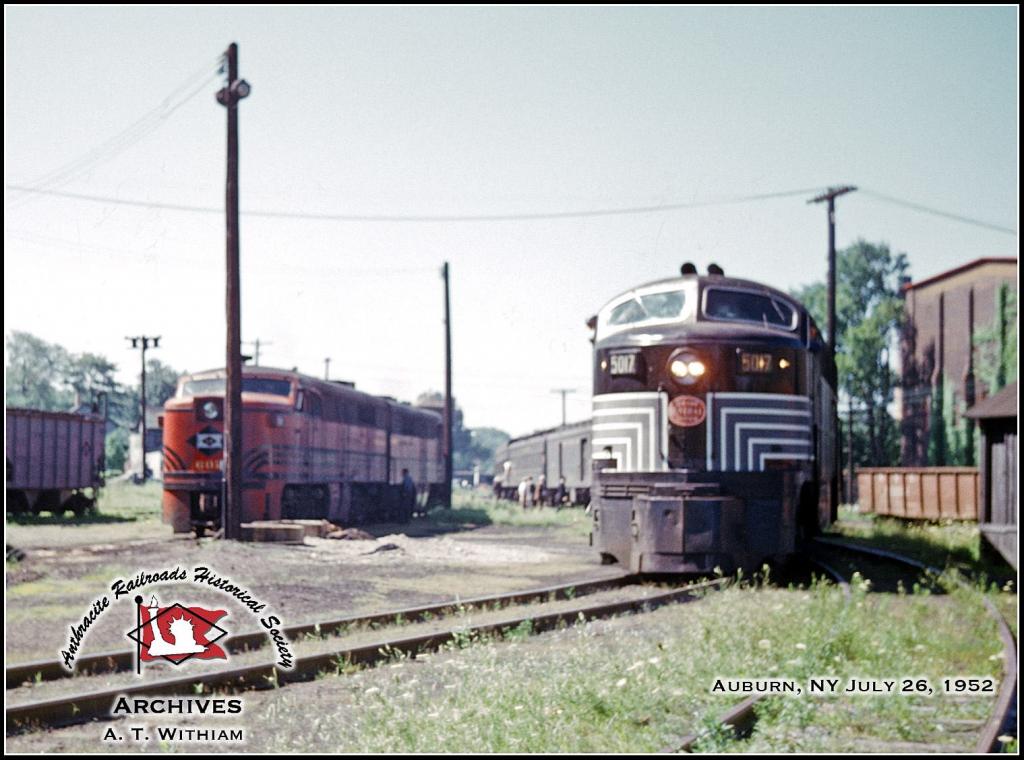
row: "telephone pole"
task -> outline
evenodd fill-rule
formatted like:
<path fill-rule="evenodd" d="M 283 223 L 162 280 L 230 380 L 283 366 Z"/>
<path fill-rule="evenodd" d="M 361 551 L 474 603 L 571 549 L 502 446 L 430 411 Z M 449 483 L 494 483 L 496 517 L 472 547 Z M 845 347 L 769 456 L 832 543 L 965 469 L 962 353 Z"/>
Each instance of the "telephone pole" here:
<path fill-rule="evenodd" d="M 835 198 L 856 190 L 854 186 L 829 187 L 825 193 L 810 199 L 808 203 L 828 202 L 828 238 L 827 321 L 829 364 L 829 378 L 834 388 L 831 413 L 834 429 L 838 432 L 839 428 L 838 409 L 838 376 L 835 361 L 837 343 L 836 324 L 836 262 L 835 239 Z M 841 474 L 840 442 L 837 438 L 833 443 L 833 467 L 836 472 L 829 485 L 832 521 L 836 520 L 840 486 L 839 482 Z"/>
<path fill-rule="evenodd" d="M 566 398 L 567 394 L 576 392 L 576 389 L 564 388 L 557 389 L 552 389 L 551 393 L 556 393 L 561 395 L 562 426 L 565 426 L 567 417 L 566 412 Z"/>
<path fill-rule="evenodd" d="M 856 187 L 852 186 L 830 187 L 826 192 L 808 201 L 808 203 L 819 203 L 827 201 L 828 205 L 828 266 L 827 289 L 827 322 L 828 344 L 831 354 L 834 360 L 837 342 L 836 329 L 836 262 L 835 239 L 835 198 L 850 192 L 856 191 Z M 832 381 L 837 379 L 833 373 Z"/>
<path fill-rule="evenodd" d="M 854 454 L 853 415 L 854 411 L 852 398 L 848 401 L 847 418 L 847 465 L 848 469 L 847 478 L 847 504 L 853 503 L 854 485 L 855 480 L 854 469 Z"/>
<path fill-rule="evenodd" d="M 273 345 L 273 343 L 269 341 L 262 341 L 258 337 L 253 341 L 243 341 L 243 345 L 253 345 L 254 349 L 254 353 L 253 360 L 254 366 L 260 366 L 260 356 L 261 346 Z"/>
<path fill-rule="evenodd" d="M 324 359 L 325 366 L 324 373 L 324 377 L 325 381 L 329 381 L 329 368 L 331 360 L 330 356 Z"/>
<path fill-rule="evenodd" d="M 232 42 L 226 51 L 227 83 L 216 95 L 217 101 L 227 108 L 226 240 L 226 318 L 227 324 L 226 339 L 225 442 L 225 484 L 222 508 L 222 528 L 224 538 L 238 540 L 241 536 L 242 498 L 242 411 L 241 399 L 242 369 L 240 331 L 239 199 L 238 176 L 239 153 L 237 103 L 250 94 L 250 86 L 245 80 L 238 79 L 238 47 Z"/>
<path fill-rule="evenodd" d="M 452 366 L 449 264 L 445 262 L 442 269 L 442 275 L 444 282 L 445 361 L 445 387 L 443 444 L 445 464 L 445 474 L 444 497 L 446 507 L 451 510 L 452 504 L 453 457 L 453 413 L 452 390 Z"/>
<path fill-rule="evenodd" d="M 146 440 L 146 411 L 147 407 L 146 400 L 146 351 L 151 345 L 154 349 L 159 347 L 160 336 L 148 336 L 142 335 L 132 337 L 126 336 L 126 340 L 130 340 L 133 349 L 140 348 L 141 356 L 141 382 L 140 386 L 141 404 L 141 417 L 140 426 L 142 459 L 141 468 L 141 479 L 143 483 L 147 481 L 147 471 L 145 457 L 146 451 L 145 446 Z"/>

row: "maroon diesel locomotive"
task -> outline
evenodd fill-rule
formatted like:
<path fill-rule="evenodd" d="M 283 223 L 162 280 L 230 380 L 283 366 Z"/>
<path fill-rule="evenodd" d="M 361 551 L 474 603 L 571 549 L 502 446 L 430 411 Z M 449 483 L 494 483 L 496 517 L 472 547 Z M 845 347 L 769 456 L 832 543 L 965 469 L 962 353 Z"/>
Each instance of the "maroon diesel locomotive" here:
<path fill-rule="evenodd" d="M 808 310 L 789 295 L 753 281 L 727 277 L 717 266 L 701 277 L 693 265 L 684 265 L 681 277 L 646 284 L 612 298 L 589 323 L 594 329 L 594 351 L 592 527 L 591 542 L 606 562 L 616 562 L 642 573 L 698 573 L 756 569 L 764 562 L 780 560 L 794 553 L 799 536 L 813 532 L 833 521 L 836 467 L 833 358 Z"/>
<path fill-rule="evenodd" d="M 243 521 L 291 518 L 324 518 L 344 524 L 410 519 L 414 504 L 403 498 L 403 471 L 408 471 L 421 503 L 440 497 L 444 474 L 440 416 L 434 411 L 357 391 L 350 383 L 324 381 L 292 371 L 245 366 L 242 379 L 243 473 Z M 162 422 L 164 434 L 164 518 L 177 532 L 204 531 L 219 528 L 224 485 L 223 473 L 225 370 L 215 370 L 181 377 L 175 397 L 166 402 Z"/>

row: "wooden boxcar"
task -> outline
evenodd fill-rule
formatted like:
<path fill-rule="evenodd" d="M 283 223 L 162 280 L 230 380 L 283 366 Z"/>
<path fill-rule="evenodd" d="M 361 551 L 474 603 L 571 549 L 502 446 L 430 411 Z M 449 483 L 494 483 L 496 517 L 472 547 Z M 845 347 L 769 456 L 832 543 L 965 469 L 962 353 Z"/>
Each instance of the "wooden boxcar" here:
<path fill-rule="evenodd" d="M 15 513 L 49 511 L 59 514 L 69 509 L 79 515 L 94 505 L 98 489 L 102 486 L 105 458 L 105 419 L 99 415 L 6 408 L 6 455 L 7 511 Z"/>

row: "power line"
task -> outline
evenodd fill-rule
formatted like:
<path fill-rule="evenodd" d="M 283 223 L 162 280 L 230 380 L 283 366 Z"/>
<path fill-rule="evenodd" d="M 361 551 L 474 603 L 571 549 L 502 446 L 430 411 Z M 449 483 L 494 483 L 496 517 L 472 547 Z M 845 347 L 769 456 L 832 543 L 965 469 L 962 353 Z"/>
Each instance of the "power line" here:
<path fill-rule="evenodd" d="M 982 220 L 933 208 L 916 203 L 862 188 L 860 188 L 861 194 L 871 198 L 920 212 L 964 223 L 1007 234 L 1016 235 L 1017 231 L 1013 229 Z"/>
<path fill-rule="evenodd" d="M 63 185 L 92 168 L 102 161 L 110 159 L 142 140 L 181 107 L 201 92 L 217 75 L 217 70 L 210 71 L 212 64 L 219 62 L 219 58 L 205 64 L 171 91 L 159 104 L 123 130 L 79 157 L 41 176 L 33 182 L 18 189 L 29 194 L 11 202 L 23 201 L 52 189 Z M 177 100 L 179 94 L 187 90 L 185 96 Z M 198 86 L 193 86 L 201 78 Z"/>
<path fill-rule="evenodd" d="M 444 215 L 383 214 L 340 214 L 263 210 L 241 211 L 242 215 L 257 218 L 296 219 L 305 220 L 353 222 L 424 223 L 439 222 L 485 222 L 551 220 L 631 215 L 707 207 L 731 205 L 803 195 L 821 191 L 816 188 L 718 198 L 701 201 L 569 211 L 496 214 Z M 223 207 L 216 207 L 135 200 L 38 188 L 29 185 L 5 184 L 5 188 L 9 189 L 77 200 L 153 209 L 203 213 L 223 213 Z"/>

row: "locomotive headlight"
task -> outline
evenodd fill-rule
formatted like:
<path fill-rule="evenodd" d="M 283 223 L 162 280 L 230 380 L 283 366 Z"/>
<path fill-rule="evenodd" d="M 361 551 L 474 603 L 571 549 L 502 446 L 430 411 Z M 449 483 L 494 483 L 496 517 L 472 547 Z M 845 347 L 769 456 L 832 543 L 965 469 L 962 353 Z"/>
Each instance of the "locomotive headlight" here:
<path fill-rule="evenodd" d="M 216 403 L 209 401 L 204 403 L 202 408 L 203 416 L 209 420 L 213 420 L 217 418 L 218 414 L 218 409 Z"/>
<path fill-rule="evenodd" d="M 674 378 L 679 382 L 685 384 L 692 384 L 698 381 L 707 371 L 706 365 L 700 360 L 691 355 L 685 354 L 681 354 L 672 359 L 669 365 L 669 371 Z"/>

